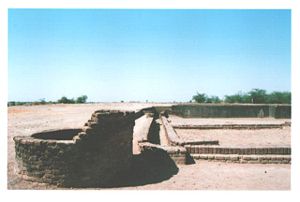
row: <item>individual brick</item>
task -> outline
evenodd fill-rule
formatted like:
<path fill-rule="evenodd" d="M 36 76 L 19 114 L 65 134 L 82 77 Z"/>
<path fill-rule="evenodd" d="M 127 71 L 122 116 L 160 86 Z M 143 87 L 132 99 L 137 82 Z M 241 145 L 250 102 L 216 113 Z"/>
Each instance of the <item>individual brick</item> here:
<path fill-rule="evenodd" d="M 206 154 L 208 154 L 208 148 L 206 147 L 201 148 L 203 149 L 203 153 Z"/>
<path fill-rule="evenodd" d="M 229 154 L 229 149 L 228 148 L 224 148 L 224 154 Z"/>
<path fill-rule="evenodd" d="M 239 161 L 239 156 L 237 155 L 231 155 L 230 158 L 231 161 Z"/>
<path fill-rule="evenodd" d="M 236 154 L 236 148 L 230 148 L 228 154 L 232 154 L 230 155 L 235 154 Z"/>
<path fill-rule="evenodd" d="M 257 164 L 261 163 L 257 160 L 251 160 L 249 161 L 248 162 L 248 163 L 253 164 Z"/>
<path fill-rule="evenodd" d="M 268 164 L 270 162 L 267 160 L 260 160 L 260 163 L 264 164 Z"/>
<path fill-rule="evenodd" d="M 214 159 L 219 160 L 225 160 L 225 157 L 221 155 L 219 155 L 214 157 L 216 158 Z"/>
<path fill-rule="evenodd" d="M 199 154 L 203 154 L 204 152 L 204 151 L 203 147 L 198 147 Z"/>
<path fill-rule="evenodd" d="M 280 161 L 282 162 L 280 163 L 286 164 L 290 163 L 290 160 L 289 159 L 285 159 Z"/>
<path fill-rule="evenodd" d="M 226 160 L 230 160 L 231 159 L 230 155 L 225 155 L 227 156 L 224 156 L 225 161 Z"/>
<path fill-rule="evenodd" d="M 278 148 L 278 153 L 276 154 L 282 154 L 280 155 L 284 154 L 284 148 Z"/>
<path fill-rule="evenodd" d="M 241 163 L 243 164 L 248 163 L 248 161 L 241 158 L 240 160 L 240 164 Z"/>
<path fill-rule="evenodd" d="M 84 126 L 82 129 L 82 131 L 88 134 L 89 133 L 91 133 L 93 129 L 92 128 L 88 126 Z"/>
<path fill-rule="evenodd" d="M 191 146 L 191 153 L 195 153 L 195 146 Z"/>
<path fill-rule="evenodd" d="M 195 153 L 198 154 L 199 154 L 199 146 L 195 146 Z"/>
<path fill-rule="evenodd" d="M 250 156 L 243 156 L 242 159 L 244 160 L 251 161 L 252 159 L 252 157 Z"/>
<path fill-rule="evenodd" d="M 201 154 L 200 159 L 207 160 L 208 159 L 208 155 L 202 155 Z"/>
<path fill-rule="evenodd" d="M 216 147 L 215 152 L 215 154 L 222 154 L 222 148 Z"/>
<path fill-rule="evenodd" d="M 214 160 L 215 159 L 215 155 L 208 155 L 206 156 L 208 160 Z"/>
<path fill-rule="evenodd" d="M 187 152 L 192 153 L 191 150 L 191 145 L 185 145 L 185 147 L 187 151 Z"/>
<path fill-rule="evenodd" d="M 262 153 L 263 149 L 261 148 L 256 148 L 255 153 L 257 155 L 263 154 Z"/>
<path fill-rule="evenodd" d="M 262 154 L 265 154 L 263 155 L 268 154 L 268 148 L 262 148 L 261 151 L 262 149 Z"/>

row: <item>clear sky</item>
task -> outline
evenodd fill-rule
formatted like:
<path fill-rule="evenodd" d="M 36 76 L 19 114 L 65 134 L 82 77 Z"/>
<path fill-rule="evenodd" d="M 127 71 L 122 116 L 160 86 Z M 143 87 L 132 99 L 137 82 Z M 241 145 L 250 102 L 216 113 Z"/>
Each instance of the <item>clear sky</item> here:
<path fill-rule="evenodd" d="M 255 88 L 265 89 L 269 92 L 274 91 L 291 91 L 291 15 L 290 10 L 109 10 L 105 9 L 85 10 L 57 9 L 10 9 L 8 34 L 9 72 L 9 101 L 34 101 L 43 98 L 54 101 L 65 95 L 70 98 L 85 95 L 89 97 L 88 101 L 184 101 L 189 101 L 196 92 L 204 93 L 222 97 L 227 94 L 233 94 L 239 91 L 245 92 Z"/>

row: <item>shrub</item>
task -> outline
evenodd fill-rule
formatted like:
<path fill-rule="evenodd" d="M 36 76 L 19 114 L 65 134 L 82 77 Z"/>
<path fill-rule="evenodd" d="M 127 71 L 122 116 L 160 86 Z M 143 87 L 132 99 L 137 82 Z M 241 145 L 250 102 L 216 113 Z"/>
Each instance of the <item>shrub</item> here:
<path fill-rule="evenodd" d="M 198 103 L 205 103 L 206 99 L 207 99 L 207 95 L 205 94 L 201 94 L 197 92 L 197 95 L 193 96 L 192 100 L 193 100 Z"/>
<path fill-rule="evenodd" d="M 67 104 L 74 103 L 75 103 L 74 99 L 68 99 L 68 98 L 64 96 L 56 102 L 61 103 Z"/>
<path fill-rule="evenodd" d="M 192 100 L 193 100 L 198 103 L 219 103 L 222 101 L 218 96 L 214 96 L 208 97 L 206 94 L 202 93 L 204 94 L 197 93 L 197 95 L 193 96 Z"/>
<path fill-rule="evenodd" d="M 81 96 L 76 99 L 76 103 L 86 103 L 88 97 L 86 95 L 82 95 L 84 96 Z"/>

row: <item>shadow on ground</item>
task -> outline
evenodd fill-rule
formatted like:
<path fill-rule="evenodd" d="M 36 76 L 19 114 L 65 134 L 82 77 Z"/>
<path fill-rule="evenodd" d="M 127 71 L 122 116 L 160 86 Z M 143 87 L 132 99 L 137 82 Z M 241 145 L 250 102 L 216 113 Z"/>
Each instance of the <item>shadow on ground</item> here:
<path fill-rule="evenodd" d="M 166 151 L 157 148 L 153 150 L 144 150 L 141 154 L 133 156 L 133 161 L 131 170 L 127 173 L 117 177 L 113 183 L 109 186 L 106 186 L 111 188 L 115 187 L 138 186 L 155 183 L 158 183 L 171 178 L 173 175 L 177 174 L 179 170 L 175 163 L 169 156 Z"/>

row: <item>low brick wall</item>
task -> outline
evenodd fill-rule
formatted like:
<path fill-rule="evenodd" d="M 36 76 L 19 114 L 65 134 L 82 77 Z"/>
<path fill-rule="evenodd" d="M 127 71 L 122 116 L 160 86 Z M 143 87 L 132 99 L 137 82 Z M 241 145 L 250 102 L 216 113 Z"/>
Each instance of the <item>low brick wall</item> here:
<path fill-rule="evenodd" d="M 201 130 L 214 129 L 240 129 L 238 130 L 245 129 L 249 130 L 260 129 L 270 129 L 279 128 L 281 129 L 288 125 L 285 123 L 283 124 L 218 124 L 200 125 L 183 125 L 185 124 L 177 125 L 173 125 L 173 128 L 178 129 L 197 129 Z"/>
<path fill-rule="evenodd" d="M 26 179 L 54 184 L 59 186 L 76 187 L 110 186 L 119 176 L 126 175 L 131 166 L 132 154 L 132 140 L 135 117 L 135 112 L 113 111 L 96 111 L 82 129 L 75 129 L 73 134 L 66 135 L 66 140 L 57 139 L 59 133 L 65 134 L 61 130 L 57 131 L 47 131 L 44 133 L 35 134 L 30 137 L 14 137 L 15 144 L 16 156 L 20 174 Z"/>
<path fill-rule="evenodd" d="M 241 147 L 237 148 L 233 147 L 210 146 L 189 145 L 185 145 L 185 147 L 189 153 L 194 154 L 229 154 L 250 155 L 268 155 L 272 154 L 281 155 L 290 155 L 291 153 L 291 148 L 289 147 L 256 147 L 246 148 Z"/>
<path fill-rule="evenodd" d="M 193 154 L 191 155 L 194 159 L 199 160 L 218 161 L 220 161 L 232 163 L 246 163 L 265 164 L 290 164 L 291 162 L 291 156 L 289 155 L 229 155 L 211 154 Z"/>
<path fill-rule="evenodd" d="M 241 117 L 239 118 L 246 117 L 263 117 L 286 118 L 291 118 L 291 105 L 279 104 L 238 104 L 187 104 L 183 105 L 173 105 L 171 108 L 171 113 L 180 116 L 187 118 L 189 117 L 210 118 L 220 118 Z"/>
<path fill-rule="evenodd" d="M 291 106 L 289 105 L 278 105 L 277 107 L 276 105 L 275 113 L 274 117 L 277 118 L 291 118 Z"/>

